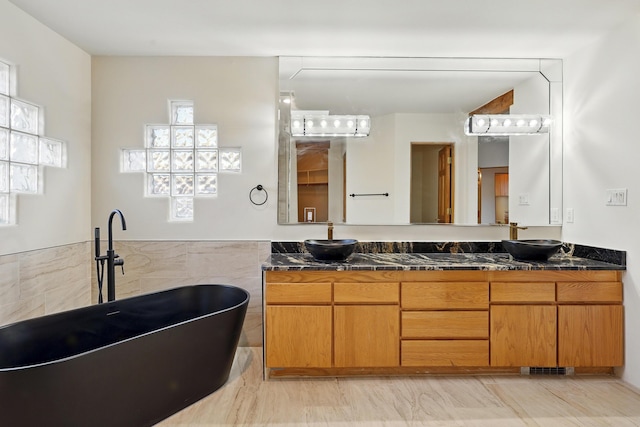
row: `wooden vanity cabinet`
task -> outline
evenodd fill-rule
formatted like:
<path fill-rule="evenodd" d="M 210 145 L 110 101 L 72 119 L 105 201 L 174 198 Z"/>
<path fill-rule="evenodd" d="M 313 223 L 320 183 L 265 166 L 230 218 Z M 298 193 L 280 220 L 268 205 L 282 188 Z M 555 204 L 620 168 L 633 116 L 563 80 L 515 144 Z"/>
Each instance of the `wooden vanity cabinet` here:
<path fill-rule="evenodd" d="M 267 367 L 288 368 L 365 368 L 398 367 L 400 363 L 399 283 L 387 280 L 385 273 L 317 272 L 268 272 L 265 277 L 265 362 Z"/>
<path fill-rule="evenodd" d="M 623 316 L 621 271 L 552 270 L 520 271 L 394 271 L 266 271 L 264 277 L 264 346 L 266 375 L 356 375 L 440 372 L 490 372 L 517 373 L 520 367 L 574 367 L 585 372 L 596 372 L 623 365 Z"/>
<path fill-rule="evenodd" d="M 491 354 L 491 367 L 566 367 L 587 368 L 623 366 L 623 322 L 622 285 L 619 272 L 609 271 L 560 272 L 531 272 L 528 279 L 538 277 L 539 281 L 527 281 L 523 274 L 513 275 L 521 281 L 505 282 L 491 281 L 491 326 L 490 330 Z M 573 277 L 582 280 L 573 282 L 566 279 Z"/>

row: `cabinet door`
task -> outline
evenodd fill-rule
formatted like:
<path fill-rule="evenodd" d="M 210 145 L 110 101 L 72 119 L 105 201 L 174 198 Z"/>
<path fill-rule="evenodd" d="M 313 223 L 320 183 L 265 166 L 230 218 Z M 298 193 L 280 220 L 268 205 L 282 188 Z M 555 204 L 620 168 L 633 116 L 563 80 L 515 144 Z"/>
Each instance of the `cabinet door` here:
<path fill-rule="evenodd" d="M 397 305 L 347 305 L 334 307 L 334 359 L 336 367 L 392 367 L 399 366 L 399 322 L 399 310 Z"/>
<path fill-rule="evenodd" d="M 332 315 L 332 306 L 288 306 L 272 305 L 266 307 L 265 341 L 266 367 L 331 367 Z"/>
<path fill-rule="evenodd" d="M 505 367 L 510 366 L 525 366 L 546 367 L 557 366 L 556 357 L 556 350 L 557 330 L 556 326 L 557 314 L 557 307 L 550 305 L 497 305 L 491 307 L 490 318 L 490 332 L 491 366 Z"/>
<path fill-rule="evenodd" d="M 559 366 L 585 367 L 601 367 L 622 366 L 623 362 L 623 305 L 563 305 L 558 307 L 558 330 Z"/>

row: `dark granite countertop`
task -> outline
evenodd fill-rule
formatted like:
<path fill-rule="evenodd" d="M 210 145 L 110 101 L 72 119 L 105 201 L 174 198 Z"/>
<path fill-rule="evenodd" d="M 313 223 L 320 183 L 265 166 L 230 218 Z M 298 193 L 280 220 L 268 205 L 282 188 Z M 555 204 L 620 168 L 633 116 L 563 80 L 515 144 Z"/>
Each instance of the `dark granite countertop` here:
<path fill-rule="evenodd" d="M 355 253 L 344 262 L 328 262 L 316 261 L 309 253 L 272 253 L 262 266 L 262 271 L 288 271 L 311 270 L 339 271 L 358 270 L 626 270 L 625 266 L 602 261 L 568 255 L 563 253 L 553 256 L 547 262 L 531 261 L 518 261 L 513 259 L 506 253 L 474 253 Z"/>

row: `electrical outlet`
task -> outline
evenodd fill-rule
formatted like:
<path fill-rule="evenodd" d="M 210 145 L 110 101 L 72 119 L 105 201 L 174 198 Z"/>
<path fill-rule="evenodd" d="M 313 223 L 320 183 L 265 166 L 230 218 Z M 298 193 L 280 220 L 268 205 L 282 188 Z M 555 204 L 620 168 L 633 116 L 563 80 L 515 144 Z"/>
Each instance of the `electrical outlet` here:
<path fill-rule="evenodd" d="M 566 222 L 569 223 L 573 223 L 574 221 L 574 209 L 572 208 L 567 208 L 566 211 Z"/>
<path fill-rule="evenodd" d="M 606 206 L 627 206 L 627 188 L 622 188 L 620 189 L 606 189 Z"/>
<path fill-rule="evenodd" d="M 519 205 L 529 205 L 529 195 L 527 194 L 520 194 L 519 197 Z"/>
<path fill-rule="evenodd" d="M 560 222 L 560 212 L 559 208 L 551 208 L 550 211 L 550 221 L 552 224 L 556 224 Z"/>

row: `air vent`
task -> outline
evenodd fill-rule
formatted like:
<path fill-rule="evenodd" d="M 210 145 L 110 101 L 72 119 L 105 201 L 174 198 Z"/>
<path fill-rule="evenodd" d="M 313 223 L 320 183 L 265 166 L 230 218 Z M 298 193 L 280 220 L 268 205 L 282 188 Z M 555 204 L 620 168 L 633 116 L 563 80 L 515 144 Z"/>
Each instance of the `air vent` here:
<path fill-rule="evenodd" d="M 521 375 L 538 375 L 536 376 L 544 375 L 549 376 L 574 375 L 574 368 L 570 367 L 521 367 Z"/>

